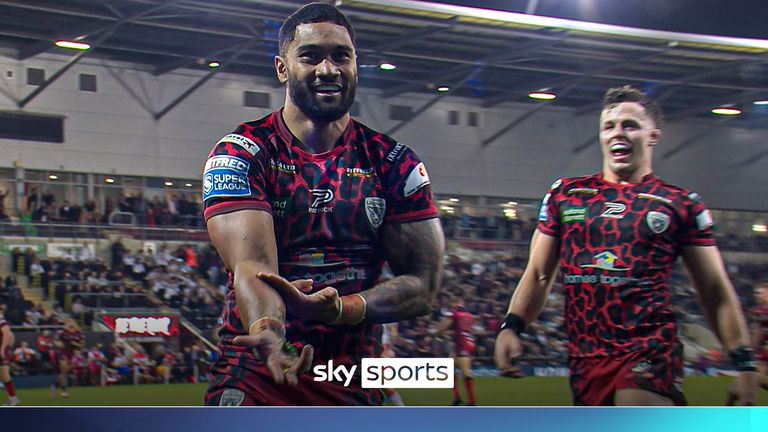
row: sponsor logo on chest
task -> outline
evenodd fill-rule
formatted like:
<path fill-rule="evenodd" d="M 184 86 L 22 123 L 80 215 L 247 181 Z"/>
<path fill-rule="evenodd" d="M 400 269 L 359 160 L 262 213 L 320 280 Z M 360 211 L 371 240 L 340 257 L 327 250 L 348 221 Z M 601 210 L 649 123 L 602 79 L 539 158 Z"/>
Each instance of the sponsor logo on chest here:
<path fill-rule="evenodd" d="M 604 210 L 600 217 L 619 219 L 623 218 L 625 214 L 627 209 L 626 205 L 622 203 L 612 202 L 606 202 Z"/>
<path fill-rule="evenodd" d="M 585 221 L 586 213 L 586 207 L 568 207 L 562 212 L 561 219 L 562 223 L 566 223 L 581 222 Z"/>
<path fill-rule="evenodd" d="M 325 204 L 331 203 L 335 197 L 333 189 L 323 189 L 319 188 L 317 189 L 310 189 L 310 200 L 309 213 L 329 213 L 333 211 L 333 206 L 325 206 Z"/>
<path fill-rule="evenodd" d="M 366 178 L 375 176 L 375 172 L 373 168 L 346 168 L 345 172 L 347 176 L 352 177 L 364 177 Z"/>
<path fill-rule="evenodd" d="M 296 175 L 296 165 L 286 163 L 282 161 L 275 161 L 274 159 L 270 159 L 270 164 L 272 168 L 284 173 L 292 175 Z"/>

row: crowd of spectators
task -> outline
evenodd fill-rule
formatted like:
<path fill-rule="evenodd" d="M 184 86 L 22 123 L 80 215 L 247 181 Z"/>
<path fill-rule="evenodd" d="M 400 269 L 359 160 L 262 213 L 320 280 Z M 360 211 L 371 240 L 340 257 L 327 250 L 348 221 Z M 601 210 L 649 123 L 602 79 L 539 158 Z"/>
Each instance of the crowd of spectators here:
<path fill-rule="evenodd" d="M 120 193 L 117 199 L 105 198 L 102 206 L 91 200 L 79 203 L 72 203 L 67 200 L 59 203 L 56 196 L 48 188 L 41 192 L 33 186 L 24 197 L 25 215 L 33 222 L 43 223 L 47 222 L 94 225 L 110 223 L 110 215 L 117 214 L 121 217 L 111 221 L 121 224 L 132 224 L 143 227 L 176 227 L 203 228 L 202 209 L 198 194 L 181 192 L 175 193 L 168 192 L 148 198 L 141 192 Z M 521 218 L 510 218 L 498 207 L 469 208 L 462 210 L 461 206 L 454 206 L 454 210 L 441 213 L 441 219 L 446 237 L 465 240 L 491 240 L 509 242 L 528 242 L 536 226 L 536 217 L 523 217 L 526 211 L 520 210 Z M 721 249 L 732 251 L 757 251 L 768 252 L 768 236 L 751 234 L 741 236 L 730 233 L 718 233 L 718 241 Z M 0 205 L 0 222 L 10 219 L 7 211 Z M 10 192 L 0 192 L 0 203 Z"/>
<path fill-rule="evenodd" d="M 210 245 L 199 249 L 193 244 L 182 244 L 172 252 L 164 243 L 155 251 L 149 248 L 132 251 L 124 246 L 123 241 L 117 240 L 111 245 L 109 259 L 92 256 L 87 242 L 74 254 L 67 250 L 62 257 L 39 259 L 31 248 L 24 251 L 17 248 L 11 254 L 11 272 L 4 282 L 0 298 L 8 307 L 7 318 L 12 324 L 33 326 L 41 324 L 56 325 L 71 315 L 83 325 L 91 325 L 93 308 L 154 308 L 165 306 L 180 310 L 183 315 L 204 329 L 211 329 L 216 323 L 225 292 L 226 276 L 216 252 Z M 32 288 L 42 288 L 43 300 L 51 301 L 55 308 L 52 314 L 42 315 L 43 307 L 26 301 L 21 294 L 16 274 L 26 276 Z"/>
<path fill-rule="evenodd" d="M 126 194 L 122 192 L 116 200 L 110 197 L 104 198 L 103 209 L 93 200 L 76 203 L 65 200 L 59 203 L 56 196 L 49 190 L 39 192 L 37 188 L 32 188 L 25 198 L 26 203 L 25 215 L 33 222 L 39 222 L 74 223 L 91 225 L 96 224 L 106 224 L 110 222 L 110 215 L 115 212 L 134 215 L 133 223 L 141 226 L 158 227 L 168 227 L 172 226 L 201 228 L 202 210 L 199 201 L 195 199 L 196 195 L 183 192 L 175 193 L 165 196 L 156 195 L 152 198 L 146 198 L 142 192 Z M 0 214 L 8 218 L 7 214 L 3 210 Z"/>
<path fill-rule="evenodd" d="M 72 361 L 71 379 L 73 386 L 126 384 L 139 383 L 179 383 L 200 381 L 205 380 L 207 365 L 217 357 L 217 353 L 196 342 L 187 344 L 180 350 L 175 350 L 168 344 L 161 343 L 145 344 L 121 340 L 105 346 L 101 343 L 94 343 L 83 349 L 75 352 Z M 51 330 L 44 330 L 37 338 L 36 347 L 25 341 L 20 342 L 12 352 L 11 368 L 13 376 L 23 376 L 43 374 L 55 374 L 56 355 L 51 355 L 52 335 Z"/>

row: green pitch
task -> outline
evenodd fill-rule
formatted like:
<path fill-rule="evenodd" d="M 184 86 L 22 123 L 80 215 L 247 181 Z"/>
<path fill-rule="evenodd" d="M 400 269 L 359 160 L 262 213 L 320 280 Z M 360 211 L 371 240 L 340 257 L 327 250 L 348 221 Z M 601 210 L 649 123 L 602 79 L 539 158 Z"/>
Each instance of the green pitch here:
<path fill-rule="evenodd" d="M 201 406 L 206 384 L 172 384 L 170 385 L 129 385 L 105 387 L 75 387 L 69 389 L 70 398 L 50 397 L 49 389 L 20 389 L 18 393 L 22 400 L 24 406 Z M 567 406 L 571 404 L 567 378 L 549 378 L 529 377 L 522 379 L 514 380 L 499 378 L 476 378 L 476 391 L 479 405 L 510 406 Z M 692 377 L 685 380 L 686 397 L 691 405 L 722 405 L 725 399 L 726 392 L 732 378 L 724 377 Z M 408 405 L 444 406 L 449 405 L 452 399 L 452 391 L 448 389 L 401 389 L 400 393 Z M 759 389 L 758 399 L 759 405 L 768 406 L 768 392 Z M 5 401 L 5 393 L 0 391 L 0 403 Z"/>

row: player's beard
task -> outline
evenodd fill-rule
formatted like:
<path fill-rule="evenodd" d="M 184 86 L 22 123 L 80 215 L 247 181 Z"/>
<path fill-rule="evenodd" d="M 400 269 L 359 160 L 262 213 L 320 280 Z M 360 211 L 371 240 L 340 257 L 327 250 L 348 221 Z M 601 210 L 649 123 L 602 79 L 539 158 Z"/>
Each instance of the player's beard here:
<path fill-rule="evenodd" d="M 332 122 L 338 120 L 348 113 L 354 101 L 356 93 L 356 80 L 352 80 L 342 84 L 342 89 L 338 102 L 326 103 L 321 101 L 319 96 L 311 88 L 312 83 L 305 83 L 289 74 L 288 79 L 288 89 L 291 100 L 299 109 L 303 113 L 311 120 L 318 122 Z"/>

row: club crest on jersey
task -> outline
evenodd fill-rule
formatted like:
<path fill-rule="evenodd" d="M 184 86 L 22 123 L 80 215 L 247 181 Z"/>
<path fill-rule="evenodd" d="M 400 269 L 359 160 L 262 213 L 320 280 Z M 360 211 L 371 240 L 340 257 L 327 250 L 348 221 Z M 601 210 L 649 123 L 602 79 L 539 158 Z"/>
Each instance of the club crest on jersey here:
<path fill-rule="evenodd" d="M 365 207 L 366 215 L 371 226 L 375 231 L 379 228 L 383 222 L 386 209 L 386 203 L 385 199 L 377 197 L 365 197 Z"/>
<path fill-rule="evenodd" d="M 219 406 L 240 406 L 244 400 L 245 396 L 244 392 L 240 390 L 231 388 L 226 388 L 222 393 L 219 402 Z"/>
<path fill-rule="evenodd" d="M 217 143 L 217 145 L 224 142 L 235 144 L 243 148 L 254 157 L 261 149 L 256 145 L 254 141 L 244 136 L 237 134 L 229 134 L 221 138 Z"/>
<path fill-rule="evenodd" d="M 430 183 L 430 180 L 423 162 L 420 162 L 417 166 L 412 169 L 408 176 L 404 187 L 403 194 L 406 198 L 412 195 Z"/>
<path fill-rule="evenodd" d="M 646 219 L 648 225 L 651 231 L 656 234 L 660 234 L 667 230 L 670 224 L 670 216 L 664 213 L 652 211 L 647 214 Z"/>
<path fill-rule="evenodd" d="M 601 215 L 601 217 L 620 219 L 624 217 L 624 213 L 627 209 L 626 205 L 622 203 L 606 202 L 604 211 Z"/>

